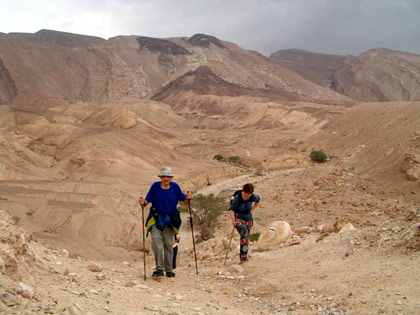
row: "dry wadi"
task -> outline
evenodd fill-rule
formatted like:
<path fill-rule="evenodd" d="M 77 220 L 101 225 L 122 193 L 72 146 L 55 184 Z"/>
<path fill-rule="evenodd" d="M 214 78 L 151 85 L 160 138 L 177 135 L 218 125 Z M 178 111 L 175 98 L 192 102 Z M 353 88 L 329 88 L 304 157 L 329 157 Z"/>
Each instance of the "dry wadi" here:
<path fill-rule="evenodd" d="M 0 313 L 11 314 L 376 314 L 420 314 L 420 55 L 384 49 L 372 49 L 359 56 L 330 56 L 295 50 L 275 52 L 270 58 L 209 35 L 161 39 L 138 36 L 119 36 L 109 39 L 45 30 L 32 34 L 12 33 L 0 36 Z M 204 237 L 195 229 L 197 271 L 188 212 L 182 212 L 181 239 L 175 278 L 151 279 L 154 263 L 149 236 L 143 249 L 142 211 L 137 198 L 146 195 L 161 166 L 171 166 L 182 189 L 193 191 L 194 196 L 212 194 L 228 201 L 233 192 L 247 182 L 253 183 L 262 203 L 255 213 L 252 231 L 261 238 L 250 243 L 249 261 L 239 265 L 239 238 L 236 232 L 230 244 L 232 226 L 226 206 L 213 223 L 211 236 Z M 309 157 L 313 151 L 323 151 L 327 156 L 325 163 L 317 163 Z"/>

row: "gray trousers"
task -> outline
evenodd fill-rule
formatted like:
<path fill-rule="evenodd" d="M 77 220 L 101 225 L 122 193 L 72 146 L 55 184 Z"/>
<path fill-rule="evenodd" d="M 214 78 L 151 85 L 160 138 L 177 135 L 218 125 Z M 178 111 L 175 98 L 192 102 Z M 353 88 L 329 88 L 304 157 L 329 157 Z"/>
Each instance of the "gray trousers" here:
<path fill-rule="evenodd" d="M 160 231 L 156 226 L 151 227 L 152 243 L 152 247 L 155 259 L 156 266 L 156 270 L 164 270 L 167 272 L 172 272 L 173 258 L 173 249 L 172 245 L 174 238 L 174 232 L 171 226 L 165 225 L 164 231 Z"/>

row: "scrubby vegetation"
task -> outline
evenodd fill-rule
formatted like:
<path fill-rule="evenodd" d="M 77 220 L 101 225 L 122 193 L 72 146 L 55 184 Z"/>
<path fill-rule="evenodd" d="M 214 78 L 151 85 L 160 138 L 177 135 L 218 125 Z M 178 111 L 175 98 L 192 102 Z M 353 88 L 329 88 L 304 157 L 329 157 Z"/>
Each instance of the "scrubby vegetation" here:
<path fill-rule="evenodd" d="M 250 241 L 253 242 L 254 242 L 258 241 L 260 234 L 261 233 L 251 233 L 250 237 Z"/>
<path fill-rule="evenodd" d="M 223 155 L 219 154 L 215 154 L 217 155 L 214 155 L 213 159 L 215 159 L 219 161 L 225 160 L 224 159 Z"/>
<path fill-rule="evenodd" d="M 191 201 L 191 205 L 193 220 L 194 227 L 199 233 L 201 237 L 201 240 L 207 240 L 214 237 L 215 220 L 223 211 L 228 209 L 229 205 L 227 201 L 223 198 L 214 196 L 214 194 L 204 195 L 198 193 Z M 189 212 L 188 205 L 183 205 L 179 208 L 184 212 Z"/>
<path fill-rule="evenodd" d="M 236 155 L 237 156 L 230 156 L 229 158 L 229 162 L 238 163 L 240 161 L 240 157 Z"/>
<path fill-rule="evenodd" d="M 319 151 L 311 151 L 310 156 L 311 160 L 318 163 L 322 163 L 326 162 L 328 158 L 326 154 L 321 150 Z"/>

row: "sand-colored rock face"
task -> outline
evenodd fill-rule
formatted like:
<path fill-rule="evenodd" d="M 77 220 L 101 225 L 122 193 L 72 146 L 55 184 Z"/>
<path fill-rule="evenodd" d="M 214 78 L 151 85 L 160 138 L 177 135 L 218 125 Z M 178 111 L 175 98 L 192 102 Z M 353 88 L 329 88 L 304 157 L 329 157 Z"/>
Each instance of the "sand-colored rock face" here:
<path fill-rule="evenodd" d="M 319 54 L 300 50 L 289 50 L 276 52 L 270 58 L 281 65 L 298 73 L 305 78 L 311 81 L 334 90 L 359 101 L 408 101 L 420 99 L 419 77 L 420 61 L 420 55 L 386 49 L 372 49 L 356 57 Z"/>
<path fill-rule="evenodd" d="M 352 101 L 332 91 L 322 88 L 283 68 L 263 57 L 245 50 L 233 44 L 203 35 L 189 38 L 157 39 L 134 36 L 120 36 L 105 40 L 87 36 L 49 31 L 41 31 L 35 34 L 1 34 L 0 39 L 1 72 L 0 93 L 2 102 L 23 105 L 47 106 L 92 101 L 100 103 L 130 97 L 141 99 L 151 98 L 165 86 L 180 86 L 178 79 L 186 89 L 191 90 L 193 86 L 202 93 L 222 95 L 240 94 L 264 96 L 271 95 L 284 100 L 300 100 L 330 103 L 351 103 Z M 196 77 L 187 87 L 191 75 Z"/>

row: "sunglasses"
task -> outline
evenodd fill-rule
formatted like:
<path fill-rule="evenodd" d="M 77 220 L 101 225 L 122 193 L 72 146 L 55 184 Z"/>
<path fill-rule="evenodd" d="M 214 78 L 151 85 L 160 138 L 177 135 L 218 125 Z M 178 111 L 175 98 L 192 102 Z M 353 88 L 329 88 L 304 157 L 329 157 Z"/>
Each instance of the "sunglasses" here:
<path fill-rule="evenodd" d="M 174 176 L 160 176 L 158 177 L 165 178 L 172 178 Z"/>

